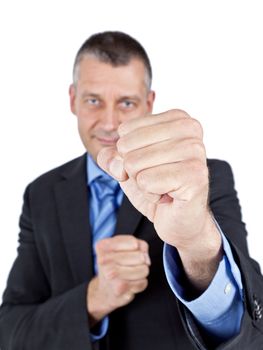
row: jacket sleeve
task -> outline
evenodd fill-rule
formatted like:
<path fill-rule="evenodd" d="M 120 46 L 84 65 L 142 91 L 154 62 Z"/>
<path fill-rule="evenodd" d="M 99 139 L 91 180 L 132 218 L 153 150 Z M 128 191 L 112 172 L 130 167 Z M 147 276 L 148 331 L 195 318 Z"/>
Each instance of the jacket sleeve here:
<path fill-rule="evenodd" d="M 223 161 L 213 160 L 209 160 L 208 164 L 210 176 L 210 183 L 209 204 L 212 212 L 221 229 L 229 241 L 234 258 L 241 273 L 244 296 L 244 312 L 241 324 L 240 332 L 227 341 L 218 343 L 213 337 L 206 336 L 193 315 L 181 302 L 179 305 L 181 318 L 187 330 L 189 336 L 196 345 L 197 349 L 204 350 L 212 349 L 217 350 L 256 350 L 263 349 L 263 312 L 262 308 L 263 294 L 263 278 L 261 273 L 259 264 L 249 256 L 247 241 L 247 234 L 245 225 L 242 221 L 241 209 L 235 188 L 233 174 L 230 165 Z"/>
<path fill-rule="evenodd" d="M 1 350 L 30 350 L 34 349 L 41 350 L 70 350 L 75 349 L 82 350 L 92 350 L 92 345 L 90 339 L 88 316 L 86 309 L 86 298 L 87 282 L 77 286 L 59 295 L 53 296 L 43 267 L 40 260 L 34 238 L 34 230 L 31 218 L 28 190 L 27 188 L 24 197 L 24 203 L 22 213 L 20 220 L 20 229 L 18 254 L 9 276 L 6 289 L 3 296 L 3 302 L 0 309 L 0 346 Z"/>
<path fill-rule="evenodd" d="M 235 188 L 233 174 L 231 168 L 228 163 L 221 161 L 211 161 L 210 166 L 210 207 L 216 220 L 230 243 L 235 260 L 240 270 L 242 278 L 242 282 L 244 290 L 244 303 L 245 311 L 243 317 L 239 334 L 216 348 L 225 350 L 232 349 L 244 349 L 257 350 L 263 348 L 263 313 L 262 309 L 263 293 L 263 278 L 261 273 L 259 264 L 249 256 L 246 237 L 247 237 L 246 229 L 242 220 L 241 209 Z"/>

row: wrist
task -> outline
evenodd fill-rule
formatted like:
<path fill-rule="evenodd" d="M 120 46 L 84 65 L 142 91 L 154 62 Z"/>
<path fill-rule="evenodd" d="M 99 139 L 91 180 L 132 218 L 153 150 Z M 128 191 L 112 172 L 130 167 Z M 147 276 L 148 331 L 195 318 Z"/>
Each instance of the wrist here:
<path fill-rule="evenodd" d="M 209 212 L 208 214 L 203 229 L 188 245 L 177 248 L 185 273 L 187 278 L 192 286 L 196 288 L 196 290 L 202 292 L 208 287 L 216 272 L 223 254 L 222 243 L 222 238 Z"/>
<path fill-rule="evenodd" d="M 193 233 L 190 237 L 186 237 L 185 240 L 176 245 L 176 248 L 181 256 L 187 257 L 190 259 L 201 261 L 204 260 L 208 260 L 214 256 L 220 249 L 222 244 L 222 239 L 219 231 L 213 219 L 211 214 L 208 212 L 206 212 L 202 227 L 198 229 L 198 232 Z"/>
<path fill-rule="evenodd" d="M 111 309 L 106 306 L 107 301 L 107 297 L 102 295 L 101 290 L 99 287 L 99 281 L 97 276 L 90 281 L 90 282 L 87 289 L 87 309 L 89 317 L 90 325 L 92 328 L 106 316 L 110 313 Z"/>

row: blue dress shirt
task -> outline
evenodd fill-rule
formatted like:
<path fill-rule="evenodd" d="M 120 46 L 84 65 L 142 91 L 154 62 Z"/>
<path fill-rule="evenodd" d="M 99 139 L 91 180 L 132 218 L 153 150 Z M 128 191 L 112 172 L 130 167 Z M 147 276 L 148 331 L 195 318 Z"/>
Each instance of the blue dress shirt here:
<path fill-rule="evenodd" d="M 196 320 L 206 332 L 220 341 L 224 341 L 237 334 L 240 329 L 241 321 L 244 310 L 243 301 L 243 290 L 240 272 L 234 260 L 229 243 L 217 223 L 215 222 L 222 237 L 222 241 L 224 254 L 217 271 L 211 283 L 204 293 L 194 300 L 187 300 L 185 297 L 185 291 L 184 286 L 179 283 L 182 273 L 179 261 L 180 259 L 176 248 L 164 243 L 163 259 L 164 267 L 167 279 L 170 287 L 176 296 L 191 312 L 194 316 Z M 102 169 L 101 170 L 89 155 L 87 157 L 87 169 L 88 187 L 91 183 L 96 177 L 106 173 Z M 109 318 L 105 317 L 100 324 L 97 334 L 91 333 L 92 341 L 100 339 L 106 334 L 109 322 Z M 96 215 L 96 199 L 91 197 L 90 210 L 90 219 L 92 224 Z M 121 190 L 117 196 L 117 202 L 120 207 L 123 197 L 123 193 Z M 93 253 L 94 259 L 96 259 L 95 250 L 95 246 L 96 242 L 93 242 Z"/>
<path fill-rule="evenodd" d="M 111 179 L 109 175 L 100 168 L 97 165 L 93 160 L 92 157 L 88 155 L 87 160 L 87 172 L 88 186 L 90 187 L 93 181 L 94 181 L 102 175 L 106 178 L 108 177 Z M 109 323 L 109 318 L 105 317 L 99 325 L 96 330 L 96 335 L 95 332 L 91 333 L 91 337 L 92 341 L 98 340 L 105 336 L 107 332 L 108 327 Z M 90 224 L 93 228 L 94 220 L 98 217 L 99 211 L 99 205 L 98 201 L 99 199 L 90 195 Z M 97 240 L 92 236 L 92 247 L 94 267 L 96 266 L 96 256 L 95 247 Z M 123 193 L 120 189 L 117 194 L 116 205 L 120 207 L 123 197 Z M 94 272 L 97 272 L 96 267 Z M 90 193 L 91 195 L 91 190 Z"/>

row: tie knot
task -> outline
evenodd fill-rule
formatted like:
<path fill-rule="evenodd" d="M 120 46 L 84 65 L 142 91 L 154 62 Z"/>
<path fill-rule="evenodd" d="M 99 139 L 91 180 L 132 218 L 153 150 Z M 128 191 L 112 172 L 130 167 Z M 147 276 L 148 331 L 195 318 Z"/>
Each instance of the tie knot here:
<path fill-rule="evenodd" d="M 118 185 L 118 182 L 116 180 L 109 176 L 102 175 L 98 177 L 95 181 L 99 181 L 98 182 L 101 186 L 105 186 L 110 188 L 114 190 L 115 190 Z"/>
<path fill-rule="evenodd" d="M 105 197 L 110 196 L 114 196 L 116 195 L 119 188 L 119 183 L 111 177 L 102 175 L 92 181 L 91 185 L 94 187 L 95 187 L 97 196 L 100 200 L 103 200 Z"/>

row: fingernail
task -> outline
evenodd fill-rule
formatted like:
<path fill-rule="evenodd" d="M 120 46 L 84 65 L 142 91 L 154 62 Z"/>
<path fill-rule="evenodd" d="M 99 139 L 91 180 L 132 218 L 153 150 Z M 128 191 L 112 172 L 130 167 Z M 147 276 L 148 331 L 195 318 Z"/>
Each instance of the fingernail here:
<path fill-rule="evenodd" d="M 124 176 L 125 178 L 125 173 L 123 165 L 123 163 L 122 159 L 119 159 L 115 157 L 115 158 L 112 159 L 109 165 L 109 169 L 112 175 L 116 178 L 120 180 L 123 180 Z"/>
<path fill-rule="evenodd" d="M 144 253 L 144 258 L 147 265 L 150 265 L 151 263 L 151 261 L 149 255 L 146 253 Z"/>

